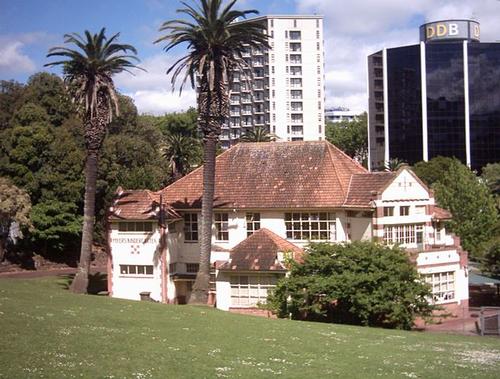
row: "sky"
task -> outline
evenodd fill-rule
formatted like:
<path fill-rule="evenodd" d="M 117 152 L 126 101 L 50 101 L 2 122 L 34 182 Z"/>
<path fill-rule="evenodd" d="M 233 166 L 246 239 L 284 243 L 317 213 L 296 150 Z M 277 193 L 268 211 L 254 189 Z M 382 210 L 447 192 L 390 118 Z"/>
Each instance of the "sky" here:
<path fill-rule="evenodd" d="M 44 70 L 60 75 L 60 70 L 56 68 L 45 68 L 44 64 L 50 61 L 45 57 L 49 48 L 62 45 L 64 33 L 90 31 L 95 33 L 105 26 L 109 36 L 121 32 L 119 42 L 133 44 L 138 50 L 141 61 L 140 66 L 148 71 L 134 74 L 123 73 L 115 76 L 115 84 L 120 92 L 133 98 L 140 113 L 157 114 L 183 110 L 195 105 L 195 92 L 188 88 L 179 96 L 179 91 L 172 91 L 172 86 L 166 72 L 169 66 L 186 52 L 184 45 L 166 54 L 161 46 L 152 42 L 161 35 L 157 30 L 164 21 L 179 17 L 175 11 L 183 6 L 178 0 L 0 0 L 0 80 L 15 80 L 25 83 L 31 74 Z M 419 24 L 444 19 L 472 18 L 481 23 L 481 42 L 500 41 L 500 0 L 277 0 L 238 0 L 236 9 L 257 9 L 261 15 L 286 14 L 318 14 L 324 16 L 325 56 L 325 101 L 327 107 L 343 106 L 359 113 L 367 109 L 366 81 L 366 56 L 383 48 L 419 43 Z"/>

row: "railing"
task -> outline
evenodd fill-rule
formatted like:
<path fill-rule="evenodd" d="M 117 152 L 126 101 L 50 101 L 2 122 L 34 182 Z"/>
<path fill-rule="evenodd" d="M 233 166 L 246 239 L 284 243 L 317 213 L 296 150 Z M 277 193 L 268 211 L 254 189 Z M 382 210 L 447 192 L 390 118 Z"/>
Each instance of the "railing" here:
<path fill-rule="evenodd" d="M 500 307 L 480 307 L 480 332 L 481 336 L 488 335 L 500 335 Z"/>

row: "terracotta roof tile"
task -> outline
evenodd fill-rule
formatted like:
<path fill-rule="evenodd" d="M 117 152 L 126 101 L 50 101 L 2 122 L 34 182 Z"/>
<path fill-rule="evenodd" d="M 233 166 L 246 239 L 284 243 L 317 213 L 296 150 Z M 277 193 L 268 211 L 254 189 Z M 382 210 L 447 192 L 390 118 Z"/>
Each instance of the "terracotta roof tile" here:
<path fill-rule="evenodd" d="M 452 214 L 448 210 L 435 206 L 434 209 L 433 218 L 439 220 L 451 219 L 452 218 Z"/>
<path fill-rule="evenodd" d="M 299 247 L 284 239 L 267 229 L 264 228 L 257 231 L 237 245 L 231 251 L 229 261 L 219 266 L 219 270 L 250 271 L 284 271 L 288 270 L 278 260 L 278 252 L 291 252 L 294 259 L 300 260 L 303 252 Z"/>
<path fill-rule="evenodd" d="M 376 199 L 377 192 L 382 191 L 391 181 L 395 179 L 396 175 L 394 172 L 371 172 L 373 173 L 354 174 L 351 179 L 349 187 L 348 195 L 344 204 L 346 206 L 361 206 L 365 207 L 369 205 L 372 200 Z"/>
<path fill-rule="evenodd" d="M 302 142 L 240 143 L 217 157 L 216 163 L 215 194 L 215 206 L 227 208 L 231 207 L 246 208 L 304 208 L 337 207 L 342 205 L 347 194 L 351 175 L 366 173 L 364 168 L 327 141 L 308 141 Z M 202 189 L 202 167 L 196 170 L 167 187 L 162 191 L 167 202 L 176 209 L 200 208 Z"/>
<path fill-rule="evenodd" d="M 118 192 L 110 211 L 110 218 L 115 220 L 124 219 L 140 220 L 157 219 L 160 201 L 160 197 L 158 193 L 155 193 L 148 190 L 128 190 L 124 191 L 120 189 Z M 181 217 L 174 209 L 167 205 L 167 219 L 176 219 Z"/>

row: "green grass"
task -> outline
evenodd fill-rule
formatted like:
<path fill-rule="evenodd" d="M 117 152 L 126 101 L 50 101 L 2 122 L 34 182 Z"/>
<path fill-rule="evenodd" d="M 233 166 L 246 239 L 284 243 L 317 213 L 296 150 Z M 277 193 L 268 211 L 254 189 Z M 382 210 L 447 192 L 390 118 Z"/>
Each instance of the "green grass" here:
<path fill-rule="evenodd" d="M 277 320 L 232 314 L 203 307 L 175 306 L 121 300 L 98 296 L 73 295 L 66 290 L 67 279 L 55 278 L 37 279 L 0 279 L 0 378 L 194 378 L 240 377 L 249 378 L 318 378 L 322 377 L 361 378 L 391 377 L 398 378 L 498 378 L 500 371 L 500 338 L 467 337 L 439 334 L 397 331 L 339 325 Z"/>

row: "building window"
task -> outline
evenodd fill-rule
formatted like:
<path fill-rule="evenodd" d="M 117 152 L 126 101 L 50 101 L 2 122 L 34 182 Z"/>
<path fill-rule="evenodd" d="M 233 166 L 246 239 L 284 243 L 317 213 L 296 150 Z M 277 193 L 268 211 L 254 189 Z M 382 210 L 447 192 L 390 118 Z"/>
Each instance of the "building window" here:
<path fill-rule="evenodd" d="M 324 212 L 319 213 L 285 213 L 285 218 L 286 234 L 288 239 L 299 240 L 336 240 L 335 214 Z"/>
<path fill-rule="evenodd" d="M 259 276 L 254 275 L 250 276 L 230 276 L 231 294 L 231 305 L 235 307 L 254 307 L 261 303 L 265 303 L 268 295 L 268 291 L 276 286 L 277 278 L 276 276 Z"/>
<path fill-rule="evenodd" d="M 319 20 L 317 18 L 316 23 L 316 27 L 319 28 L 320 24 Z"/>
<path fill-rule="evenodd" d="M 300 40 L 301 38 L 301 32 L 299 31 L 290 31 L 289 34 L 289 38 L 292 40 Z"/>
<path fill-rule="evenodd" d="M 320 37 L 320 32 L 318 29 L 316 32 L 316 38 L 319 39 Z"/>
<path fill-rule="evenodd" d="M 144 222 L 133 222 L 127 221 L 129 222 L 119 222 L 118 224 L 118 228 L 119 232 L 152 232 L 153 230 L 153 222 L 148 221 Z"/>
<path fill-rule="evenodd" d="M 423 226 L 414 224 L 408 224 L 404 225 L 388 225 L 384 226 L 384 243 L 388 245 L 392 245 L 397 244 L 403 245 L 419 243 L 423 243 Z"/>
<path fill-rule="evenodd" d="M 424 274 L 423 277 L 426 283 L 430 285 L 432 289 L 432 293 L 434 301 L 438 302 L 449 301 L 455 299 L 455 274 L 452 270 L 448 272 L 443 272 L 428 274 Z"/>
<path fill-rule="evenodd" d="M 247 236 L 247 237 L 251 235 L 256 231 L 260 229 L 260 213 L 247 213 L 246 216 Z"/>
<path fill-rule="evenodd" d="M 197 273 L 199 270 L 199 264 L 197 263 L 186 263 L 186 272 L 189 273 Z"/>
<path fill-rule="evenodd" d="M 294 42 L 289 44 L 289 47 L 292 52 L 301 52 L 301 43 L 299 42 Z"/>
<path fill-rule="evenodd" d="M 228 213 L 216 213 L 214 214 L 215 222 L 216 236 L 216 240 L 221 241 L 225 241 L 229 240 L 228 225 Z"/>
<path fill-rule="evenodd" d="M 153 274 L 153 265 L 120 265 L 120 275 L 144 276 L 152 276 Z"/>
<path fill-rule="evenodd" d="M 317 49 L 319 52 L 320 48 L 320 42 L 317 42 Z"/>
<path fill-rule="evenodd" d="M 297 26 L 297 21 L 295 18 L 293 21 L 293 27 L 296 28 Z"/>
<path fill-rule="evenodd" d="M 198 225 L 197 214 L 195 213 L 187 213 L 185 214 L 184 215 L 184 241 L 187 242 L 194 242 L 198 241 Z"/>
<path fill-rule="evenodd" d="M 384 207 L 384 217 L 390 217 L 394 216 L 394 207 Z"/>
<path fill-rule="evenodd" d="M 400 206 L 400 216 L 408 216 L 410 213 L 410 206 Z"/>

